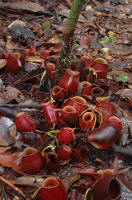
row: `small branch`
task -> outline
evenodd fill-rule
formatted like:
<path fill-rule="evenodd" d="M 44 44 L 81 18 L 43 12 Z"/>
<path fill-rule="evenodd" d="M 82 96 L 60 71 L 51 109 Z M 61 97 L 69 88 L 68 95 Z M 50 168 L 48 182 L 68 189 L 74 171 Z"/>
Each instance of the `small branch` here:
<path fill-rule="evenodd" d="M 34 200 L 38 194 L 41 188 L 40 186 L 39 188 L 37 188 L 31 197 L 26 200 Z"/>
<path fill-rule="evenodd" d="M 36 104 L 32 105 L 20 104 L 0 104 L 0 107 L 11 108 L 23 108 L 36 109 L 42 109 L 42 105 L 38 105 Z"/>
<path fill-rule="evenodd" d="M 14 190 L 18 193 L 25 199 L 27 199 L 26 195 L 17 187 L 15 186 L 6 179 L 4 177 L 0 176 L 0 180 L 8 185 Z"/>

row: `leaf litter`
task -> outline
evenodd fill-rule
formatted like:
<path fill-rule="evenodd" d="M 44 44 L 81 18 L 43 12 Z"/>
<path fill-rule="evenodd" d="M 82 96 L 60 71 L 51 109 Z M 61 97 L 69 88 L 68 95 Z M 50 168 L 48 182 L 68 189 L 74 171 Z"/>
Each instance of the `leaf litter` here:
<path fill-rule="evenodd" d="M 59 0 L 54 1 L 52 6 L 49 1 L 41 1 L 41 0 L 34 3 L 30 1 L 2 2 L 0 6 L 0 29 L 4 29 L 0 34 L 0 48 L 3 48 L 2 44 L 4 44 L 4 51 L 0 55 L 0 77 L 3 83 L 2 89 L 0 93 L 0 97 L 1 103 L 10 103 L 17 104 L 24 102 L 28 99 L 38 103 L 46 102 L 49 98 L 50 87 L 48 85 L 48 80 L 45 76 L 44 87 L 46 89 L 41 91 L 39 86 L 42 74 L 45 69 L 45 63 L 47 60 L 55 63 L 59 55 L 61 38 L 65 21 L 68 16 L 69 10 L 69 5 L 71 5 L 71 1 L 60 2 Z M 125 147 L 132 147 L 132 131 L 131 124 L 132 120 L 131 115 L 132 108 L 129 103 L 129 98 L 132 94 L 131 88 L 129 88 L 129 84 L 131 84 L 131 68 L 132 64 L 131 57 L 132 53 L 131 42 L 131 36 L 132 30 L 130 26 L 132 5 L 131 1 L 125 1 L 121 0 L 117 1 L 105 1 L 105 0 L 100 3 L 99 1 L 87 1 L 87 5 L 82 11 L 77 25 L 75 37 L 81 34 L 80 38 L 76 38 L 76 43 L 73 48 L 73 52 L 75 61 L 82 56 L 88 56 L 91 58 L 102 57 L 106 59 L 109 64 L 109 72 L 107 76 L 108 80 L 108 84 L 111 101 L 115 103 L 115 112 L 124 122 L 123 131 L 124 129 L 124 134 L 122 138 L 122 145 Z M 112 165 L 115 154 L 110 150 L 101 152 L 88 145 L 89 154 L 89 158 L 79 163 L 72 162 L 63 163 L 55 173 L 64 179 L 70 190 L 70 200 L 84 199 L 85 183 L 85 178 L 74 176 L 69 169 L 74 166 L 74 171 L 79 168 L 82 169 L 89 166 L 93 166 L 102 169 L 105 167 L 100 165 L 96 162 L 96 158 L 98 158 L 104 162 L 106 168 Z M 20 139 L 19 148 L 17 148 L 10 143 L 8 148 L 5 146 L 5 152 L 1 149 L 0 160 L 1 166 L 5 166 L 4 176 L 7 180 L 10 176 L 9 182 L 16 184 L 12 180 L 19 176 L 16 172 L 21 173 L 18 166 L 13 166 L 17 156 L 19 157 L 19 153 L 9 153 L 15 152 L 15 148 L 19 152 L 21 148 L 24 145 Z M 30 49 L 30 47 L 34 47 L 36 49 L 37 55 L 26 55 L 26 64 L 22 66 L 19 72 L 13 75 L 9 74 L 5 66 L 6 64 L 6 60 L 5 53 L 12 52 L 24 52 L 25 49 Z M 121 200 L 129 200 L 132 198 L 131 193 L 132 183 L 128 177 L 132 175 L 130 169 L 127 174 L 121 175 L 119 177 L 122 183 L 123 190 Z M 49 125 L 42 116 L 42 112 L 33 111 L 33 116 L 39 124 L 38 127 L 42 130 L 49 127 Z M 12 190 L 18 191 L 18 194 L 25 197 L 21 191 L 28 197 L 33 194 L 32 189 L 22 188 L 23 189 L 15 188 L 9 184 L 11 188 L 10 192 L 5 191 L 9 199 L 12 195 Z M 38 134 L 37 139 L 38 143 L 33 145 L 40 149 L 48 144 L 52 145 L 52 139 Z M 123 168 L 131 167 L 131 159 L 128 159 L 119 154 L 119 158 L 123 160 Z M 77 136 L 78 146 L 77 150 L 82 147 L 86 139 L 81 137 L 78 132 Z M 41 53 L 43 49 L 51 51 L 51 55 L 46 59 L 41 59 Z M 37 177 L 42 178 L 47 176 L 46 171 L 41 171 Z M 4 154 L 11 161 L 8 163 L 3 158 Z M 46 30 L 47 26 L 45 26 L 46 22 L 48 25 L 48 30 Z M 7 181 L 0 179 L 2 183 Z M 36 22 L 37 26 L 34 26 L 34 21 Z M 72 174 L 71 179 L 68 177 Z M 33 191 L 37 191 L 35 187 Z M 11 149 L 13 151 L 7 151 Z M 30 186 L 30 183 L 26 185 Z"/>

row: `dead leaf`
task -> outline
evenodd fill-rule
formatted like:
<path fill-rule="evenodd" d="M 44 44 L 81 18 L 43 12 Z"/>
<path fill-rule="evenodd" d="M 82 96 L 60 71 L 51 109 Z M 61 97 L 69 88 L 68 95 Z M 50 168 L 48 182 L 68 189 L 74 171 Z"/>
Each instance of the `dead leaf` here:
<path fill-rule="evenodd" d="M 0 146 L 2 146 L 6 147 L 13 144 L 14 142 L 13 138 L 10 136 L 9 130 L 7 126 L 5 124 L 1 123 L 0 124 Z"/>
<path fill-rule="evenodd" d="M 109 43 L 111 42 L 108 43 L 104 43 L 102 44 L 104 47 L 109 49 L 112 55 L 113 54 L 125 56 L 127 56 L 125 57 L 129 56 L 129 54 L 132 54 L 132 47 L 125 44 L 111 43 L 113 42 Z"/>
<path fill-rule="evenodd" d="M 26 72 L 29 72 L 37 70 L 41 67 L 40 66 L 38 63 L 28 62 L 27 62 L 24 67 Z"/>
<path fill-rule="evenodd" d="M 11 149 L 11 146 L 7 146 L 9 147 L 0 147 L 0 154 L 3 153 L 8 150 Z"/>
<path fill-rule="evenodd" d="M 105 55 L 104 57 L 108 60 L 112 60 L 113 58 L 113 57 L 109 55 Z"/>
<path fill-rule="evenodd" d="M 110 79 L 111 79 L 117 82 L 122 81 L 120 75 L 122 74 L 125 78 L 126 80 L 129 84 L 132 83 L 132 73 L 130 72 L 128 73 L 124 71 L 118 70 L 120 71 L 116 70 L 114 70 L 112 71 L 107 73 L 107 78 Z"/>
<path fill-rule="evenodd" d="M 26 57 L 26 60 L 27 62 L 38 63 L 42 65 L 43 65 L 44 61 L 44 59 L 43 59 L 38 56 L 28 56 L 30 57 Z"/>
<path fill-rule="evenodd" d="M 121 96 L 123 98 L 130 98 L 128 97 L 132 96 L 132 89 L 122 89 L 118 91 L 117 90 L 116 94 Z"/>
<path fill-rule="evenodd" d="M 11 37 L 16 41 L 18 40 L 19 41 L 21 40 L 22 42 L 24 38 L 25 39 L 30 38 L 35 40 L 39 40 L 39 39 L 30 29 L 26 27 L 26 23 L 22 21 L 17 19 L 8 26 L 8 31 Z"/>
<path fill-rule="evenodd" d="M 132 83 L 132 73 L 128 72 L 130 73 L 127 73 L 127 78 L 128 76 L 127 80 L 128 78 L 128 83 Z"/>
<path fill-rule="evenodd" d="M 6 48 L 11 51 L 12 50 L 17 48 L 17 43 L 16 43 L 11 40 L 11 36 L 8 36 L 7 39 Z"/>
<path fill-rule="evenodd" d="M 131 200 L 132 198 L 132 169 L 129 169 L 127 173 L 128 174 L 120 174 L 119 177 L 118 177 L 121 183 L 122 187 L 122 199 L 125 200 L 123 199 Z"/>
<path fill-rule="evenodd" d="M 4 93 L 0 93 L 0 95 L 1 99 L 5 102 L 3 103 L 7 103 L 13 100 L 15 100 L 19 103 L 24 101 L 25 99 L 25 98 L 21 92 L 17 89 L 11 86 L 10 86 L 6 87 L 6 88 Z"/>
<path fill-rule="evenodd" d="M 129 126 L 127 122 L 128 121 L 130 120 L 128 118 L 122 117 L 121 120 L 122 122 L 123 120 L 122 125 L 122 129 L 121 134 L 122 132 L 121 137 L 121 144 L 124 146 L 127 144 L 129 135 Z"/>
<path fill-rule="evenodd" d="M 80 46 L 88 46 L 90 41 L 90 37 L 89 39 L 88 35 L 81 35 L 79 42 Z"/>
<path fill-rule="evenodd" d="M 71 176 L 67 176 L 64 180 L 63 178 L 63 182 L 67 190 L 71 187 L 72 184 L 80 179 L 80 175 L 78 174 Z"/>
<path fill-rule="evenodd" d="M 53 35 L 48 41 L 48 43 L 56 44 L 60 43 L 60 39 L 58 35 L 59 34 L 53 34 Z"/>
<path fill-rule="evenodd" d="M 23 0 L 25 1 L 20 1 L 11 3 L 11 2 L 6 3 L 2 2 L 0 3 L 1 7 L 7 7 L 5 8 L 9 7 L 13 9 L 22 10 L 31 11 L 29 12 L 33 12 L 37 13 L 35 12 L 43 13 L 44 11 L 44 7 L 39 5 L 39 4 L 28 1 Z"/>
<path fill-rule="evenodd" d="M 52 27 L 56 29 L 56 30 L 60 32 L 64 32 L 64 26 L 62 25 L 63 26 L 56 24 L 52 24 Z"/>
<path fill-rule="evenodd" d="M 113 71 L 107 73 L 107 78 L 110 79 L 111 79 L 117 82 L 121 81 L 120 73 L 121 74 L 126 78 L 127 81 L 128 77 L 127 75 L 129 75 L 124 71 L 113 70 Z"/>
<path fill-rule="evenodd" d="M 6 64 L 6 59 L 0 59 L 0 69 L 4 68 Z"/>
<path fill-rule="evenodd" d="M 16 135 L 16 127 L 13 121 L 10 119 L 6 117 L 0 117 L 0 123 L 1 123 L 7 126 L 9 130 L 10 135 L 13 139 Z"/>
<path fill-rule="evenodd" d="M 64 9 L 60 11 L 59 10 L 58 14 L 63 16 L 68 17 L 70 10 L 68 9 Z M 87 21 L 83 15 L 81 14 L 80 13 L 78 21 L 84 23 L 88 22 Z"/>
<path fill-rule="evenodd" d="M 16 160 L 18 159 L 17 154 L 18 153 L 3 152 L 5 153 L 1 153 L 0 156 L 0 165 L 2 166 L 9 167 L 13 167 Z"/>
<path fill-rule="evenodd" d="M 4 85 L 2 79 L 0 79 L 0 92 L 4 91 Z"/>
<path fill-rule="evenodd" d="M 55 45 L 52 49 L 52 47 L 49 49 L 53 51 L 52 52 L 56 53 L 60 52 L 61 48 L 62 48 L 62 44 L 60 43 L 56 44 Z"/>
<path fill-rule="evenodd" d="M 124 117 L 128 118 L 130 122 L 131 119 L 132 121 L 132 114 L 127 112 L 120 107 L 117 103 L 111 102 L 113 110 L 113 114 L 115 115 L 116 114 L 119 118 Z"/>
<path fill-rule="evenodd" d="M 91 54 L 91 57 L 95 57 L 98 53 L 98 50 L 94 50 L 96 51 L 91 52 L 90 56 Z"/>
<path fill-rule="evenodd" d="M 110 31 L 109 30 L 108 35 L 109 35 L 113 34 L 112 35 L 117 38 L 121 36 L 120 35 L 112 31 Z"/>

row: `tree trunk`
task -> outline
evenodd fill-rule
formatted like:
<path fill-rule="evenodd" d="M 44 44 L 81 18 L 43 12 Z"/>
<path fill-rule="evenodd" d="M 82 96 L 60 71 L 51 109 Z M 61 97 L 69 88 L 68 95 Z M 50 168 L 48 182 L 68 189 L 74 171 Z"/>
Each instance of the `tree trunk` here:
<path fill-rule="evenodd" d="M 60 59 L 58 61 L 56 77 L 56 81 L 58 81 L 61 76 L 62 76 L 65 71 L 69 66 L 70 62 L 70 55 L 73 43 L 73 39 L 74 33 L 78 19 L 81 9 L 85 1 L 86 0 L 73 0 L 72 3 L 71 9 L 65 27 L 63 35 L 62 48 L 60 54 Z"/>

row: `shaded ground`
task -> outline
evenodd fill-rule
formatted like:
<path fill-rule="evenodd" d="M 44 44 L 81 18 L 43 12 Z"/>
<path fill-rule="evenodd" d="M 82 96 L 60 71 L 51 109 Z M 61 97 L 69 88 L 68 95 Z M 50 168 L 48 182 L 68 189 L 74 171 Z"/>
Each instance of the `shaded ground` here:
<path fill-rule="evenodd" d="M 124 135 L 119 143 L 121 146 L 128 147 L 132 147 L 132 124 L 131 126 L 132 116 L 132 106 L 130 106 L 129 101 L 132 95 L 132 23 L 132 2 L 128 0 L 120 0 L 116 1 L 112 0 L 106 1 L 92 1 L 88 1 L 84 6 L 78 22 L 75 34 L 75 41 L 73 46 L 72 59 L 75 61 L 79 60 L 82 56 L 87 56 L 93 59 L 100 57 L 106 59 L 109 65 L 109 72 L 106 79 L 103 81 L 96 81 L 93 83 L 105 89 L 105 95 L 110 97 L 110 101 L 114 103 L 113 105 L 115 112 L 122 120 L 129 121 L 130 123 L 123 123 L 123 131 Z M 40 55 L 44 49 L 49 50 L 51 56 L 47 58 L 47 60 L 56 62 L 59 54 L 59 49 L 56 44 L 60 43 L 63 29 L 70 8 L 71 2 L 70 0 L 63 1 L 55 1 L 51 3 L 47 1 L 34 1 L 36 4 L 29 8 L 23 0 L 24 9 L 20 13 L 16 13 L 18 8 L 15 3 L 19 1 L 14 1 L 13 2 L 8 1 L 4 4 L 0 2 L 0 56 L 3 57 L 3 49 L 7 52 L 20 52 L 31 47 L 35 47 L 37 57 L 33 55 L 30 61 L 28 59 L 24 66 L 20 68 L 19 73 L 12 75 L 4 68 L 0 69 L 0 77 L 3 82 L 4 87 L 12 86 L 21 91 L 24 96 L 23 100 L 13 97 L 12 99 L 8 98 L 3 100 L 3 90 L 1 93 L 0 103 L 20 103 L 30 99 L 34 102 L 40 103 L 45 102 L 50 99 L 50 93 L 51 85 L 47 81 L 40 86 L 40 81 L 44 70 L 45 64 L 40 59 Z M 112 149 L 101 151 L 97 150 L 89 144 L 86 143 L 86 135 L 83 136 L 78 133 L 76 135 L 76 143 L 74 147 L 82 149 L 82 160 L 78 162 L 75 160 L 68 161 L 67 163 L 62 162 L 62 163 L 53 174 L 58 175 L 63 179 L 70 174 L 72 176 L 77 168 L 91 167 L 92 166 L 102 169 L 112 167 L 114 162 L 115 154 Z M 29 34 L 24 37 L 19 35 L 18 38 L 8 27 L 9 25 L 18 19 L 26 23 L 26 27 L 32 31 L 34 38 L 30 38 Z M 69 195 L 69 199 L 74 200 L 83 199 L 87 186 L 87 179 L 83 177 L 76 183 L 74 183 L 70 189 L 69 194 L 76 193 L 73 198 Z M 132 180 L 132 172 L 131 170 L 123 176 L 123 179 L 127 188 L 123 189 L 121 200 L 128 200 L 132 199 L 131 190 L 132 192 L 132 185 L 127 184 Z M 41 130 L 47 130 L 49 125 L 43 117 L 42 112 L 36 111 L 31 114 L 38 122 L 38 128 Z M 48 144 L 56 142 L 51 138 L 42 135 L 40 140 L 36 143 L 31 145 L 41 150 Z M 4 184 L 0 189 L 2 193 L 1 199 L 8 199 L 8 195 L 11 199 L 15 199 L 14 189 L 10 188 L 10 191 Z M 20 177 L 18 173 L 9 168 L 1 167 L 1 175 L 10 179 L 16 177 Z M 131 158 L 130 158 L 119 155 L 119 169 L 123 169 L 131 166 Z M 21 190 L 29 197 L 32 196 L 36 188 L 27 186 L 25 187 L 21 186 Z M 43 177 L 47 177 L 47 172 L 43 169 L 38 176 Z M 103 165 L 97 162 L 97 158 L 103 161 Z M 7 3 L 12 9 L 5 8 Z M 19 150 L 23 150 L 24 146 L 20 145 Z M 14 37 L 12 42 L 9 36 Z M 40 199 L 38 195 L 35 199 Z"/>

